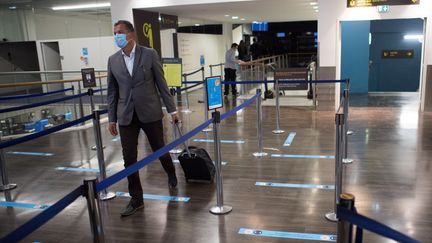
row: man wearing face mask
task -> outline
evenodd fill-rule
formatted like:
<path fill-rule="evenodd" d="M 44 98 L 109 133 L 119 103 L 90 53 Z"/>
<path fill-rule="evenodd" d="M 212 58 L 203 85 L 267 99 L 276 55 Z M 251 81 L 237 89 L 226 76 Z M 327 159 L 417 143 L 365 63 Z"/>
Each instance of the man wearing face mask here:
<path fill-rule="evenodd" d="M 114 136 L 118 135 L 117 122 L 119 130 L 125 168 L 137 162 L 137 152 L 138 136 L 141 128 L 146 135 L 153 151 L 160 149 L 164 146 L 162 120 L 163 116 L 161 100 L 162 99 L 173 122 L 179 122 L 175 104 L 165 81 L 159 56 L 155 50 L 137 45 L 135 39 L 136 38 L 133 25 L 129 21 L 121 20 L 114 24 L 115 43 L 121 49 L 110 57 L 108 61 L 108 92 L 107 99 L 108 103 L 109 131 Z M 128 188 L 131 199 L 121 216 L 127 216 L 131 215 L 144 206 L 143 199 L 143 194 L 138 171 L 128 176 Z M 159 158 L 164 169 L 168 176 L 168 184 L 170 189 L 174 189 L 178 185 L 174 165 L 168 152 Z"/>

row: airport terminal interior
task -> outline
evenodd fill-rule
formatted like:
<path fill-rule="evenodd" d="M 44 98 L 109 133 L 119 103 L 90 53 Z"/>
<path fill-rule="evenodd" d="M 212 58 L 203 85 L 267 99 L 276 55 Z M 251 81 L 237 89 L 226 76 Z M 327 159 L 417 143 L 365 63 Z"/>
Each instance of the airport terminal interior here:
<path fill-rule="evenodd" d="M 336 242 L 349 243 L 432 242 L 432 42 L 432 27 L 428 21 L 432 16 L 432 2 L 392 0 L 375 1 L 331 0 L 223 0 L 140 1 L 136 0 L 87 1 L 57 0 L 0 0 L 0 242 L 228 242 Z M 144 207 L 125 217 L 121 216 L 131 199 L 126 177 L 133 167 L 124 168 L 121 137 L 110 135 L 107 111 L 110 99 L 108 59 L 121 49 L 115 43 L 113 28 L 117 20 L 128 20 L 135 26 L 136 44 L 155 49 L 180 121 L 177 125 L 173 124 L 160 85 L 156 95 L 162 97 L 164 147 L 154 152 L 144 132 L 140 131 L 138 139 L 138 169 L 143 190 Z M 205 149 L 209 156 L 209 180 L 186 180 L 187 168 L 183 159 L 191 146 Z M 240 45 L 235 47 L 236 90 L 224 94 L 227 60 L 233 42 Z M 168 152 L 175 167 L 178 183 L 173 189 L 158 157 Z M 135 72 L 146 72 L 146 66 L 133 65 Z M 83 182 L 98 178 L 96 184 Z"/>

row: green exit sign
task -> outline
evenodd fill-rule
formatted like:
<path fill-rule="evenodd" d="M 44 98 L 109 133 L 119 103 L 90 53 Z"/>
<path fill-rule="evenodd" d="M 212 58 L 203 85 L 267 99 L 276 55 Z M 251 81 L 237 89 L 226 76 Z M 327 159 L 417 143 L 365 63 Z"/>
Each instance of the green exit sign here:
<path fill-rule="evenodd" d="M 389 5 L 379 5 L 381 6 L 377 6 L 378 12 L 381 13 L 385 13 L 389 12 L 390 9 Z"/>

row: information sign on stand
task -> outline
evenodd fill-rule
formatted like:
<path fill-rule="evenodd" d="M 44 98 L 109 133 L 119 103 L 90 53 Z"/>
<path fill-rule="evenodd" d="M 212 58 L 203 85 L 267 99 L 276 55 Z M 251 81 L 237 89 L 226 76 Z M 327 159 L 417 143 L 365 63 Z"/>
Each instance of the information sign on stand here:
<path fill-rule="evenodd" d="M 96 84 L 95 73 L 94 68 L 84 68 L 86 69 L 81 69 L 83 85 L 84 88 L 92 88 L 97 86 Z"/>
<path fill-rule="evenodd" d="M 180 58 L 162 58 L 164 76 L 168 86 L 171 87 L 181 87 L 182 85 L 182 59 Z"/>
<path fill-rule="evenodd" d="M 216 76 L 214 77 L 207 77 L 205 82 L 206 86 L 207 106 L 207 107 L 209 111 L 215 109 L 217 109 L 223 107 L 222 94 L 221 76 Z"/>

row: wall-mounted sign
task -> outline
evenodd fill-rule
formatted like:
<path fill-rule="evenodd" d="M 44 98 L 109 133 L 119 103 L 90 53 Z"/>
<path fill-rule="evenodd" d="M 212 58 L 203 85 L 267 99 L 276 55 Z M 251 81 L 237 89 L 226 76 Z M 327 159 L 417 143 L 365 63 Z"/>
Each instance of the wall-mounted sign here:
<path fill-rule="evenodd" d="M 163 29 L 177 29 L 178 27 L 178 17 L 176 16 L 164 14 L 160 14 L 160 28 Z"/>
<path fill-rule="evenodd" d="M 417 6 L 420 2 L 420 0 L 347 0 L 347 7 L 366 7 L 382 5 L 410 5 L 417 4 Z"/>
<path fill-rule="evenodd" d="M 276 79 L 280 81 L 294 81 L 296 80 L 303 81 L 307 80 L 307 69 L 305 68 L 286 68 L 284 69 L 276 69 L 274 73 L 274 77 L 275 81 Z M 307 90 L 308 88 L 308 84 L 306 83 L 280 83 L 279 85 L 279 89 L 282 90 Z"/>
<path fill-rule="evenodd" d="M 181 87 L 182 85 L 182 59 L 180 58 L 162 58 L 162 63 L 164 74 L 165 79 L 169 87 Z"/>
<path fill-rule="evenodd" d="M 392 58 L 413 58 L 414 56 L 414 50 L 383 50 L 382 53 L 382 57 L 383 59 Z"/>
<path fill-rule="evenodd" d="M 83 85 L 84 88 L 91 88 L 96 87 L 96 83 L 95 74 L 94 68 L 84 68 L 86 69 L 81 69 Z"/>

